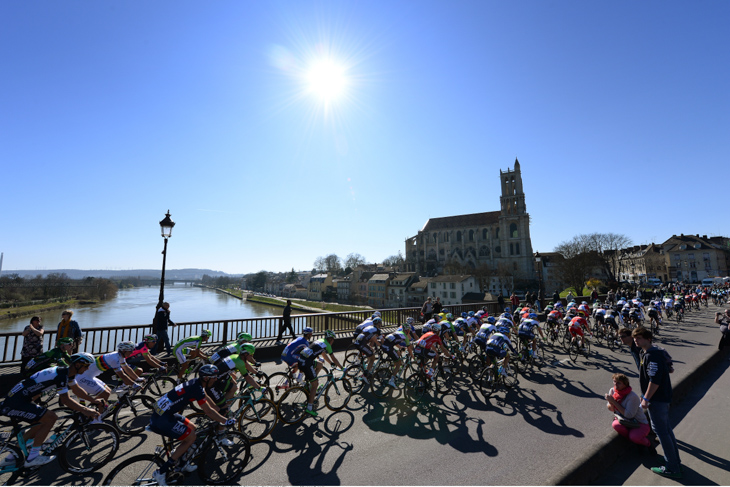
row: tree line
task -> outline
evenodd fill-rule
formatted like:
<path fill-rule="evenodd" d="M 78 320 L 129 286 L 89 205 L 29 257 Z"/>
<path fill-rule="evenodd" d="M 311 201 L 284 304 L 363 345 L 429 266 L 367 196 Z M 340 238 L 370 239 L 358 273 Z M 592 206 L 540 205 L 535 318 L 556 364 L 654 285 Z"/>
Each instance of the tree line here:
<path fill-rule="evenodd" d="M 118 289 L 116 282 L 103 278 L 88 277 L 81 279 L 71 279 L 64 273 L 57 274 L 52 273 L 44 277 L 40 275 L 30 278 L 25 278 L 15 274 L 0 276 L 0 303 L 7 304 L 16 304 L 20 302 L 57 299 L 68 299 L 72 298 L 94 300 L 110 299 L 116 297 Z"/>

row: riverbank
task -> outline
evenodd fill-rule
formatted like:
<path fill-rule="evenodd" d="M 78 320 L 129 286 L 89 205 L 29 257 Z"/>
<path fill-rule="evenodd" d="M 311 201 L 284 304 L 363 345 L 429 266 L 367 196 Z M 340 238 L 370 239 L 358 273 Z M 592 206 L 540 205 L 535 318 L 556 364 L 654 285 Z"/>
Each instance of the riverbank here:
<path fill-rule="evenodd" d="M 13 319 L 28 316 L 33 316 L 45 312 L 57 310 L 69 309 L 79 305 L 91 305 L 96 304 L 100 301 L 71 299 L 66 301 L 44 304 L 39 304 L 6 309 L 0 310 L 0 319 Z"/>

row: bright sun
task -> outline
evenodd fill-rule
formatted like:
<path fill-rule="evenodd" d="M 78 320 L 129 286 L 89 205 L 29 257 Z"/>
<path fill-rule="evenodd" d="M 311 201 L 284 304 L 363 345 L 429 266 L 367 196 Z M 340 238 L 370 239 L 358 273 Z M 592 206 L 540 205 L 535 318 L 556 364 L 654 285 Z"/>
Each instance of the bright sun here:
<path fill-rule="evenodd" d="M 325 59 L 314 62 L 308 71 L 306 77 L 310 92 L 327 101 L 335 100 L 343 94 L 347 86 L 347 79 L 344 68 L 331 60 Z"/>

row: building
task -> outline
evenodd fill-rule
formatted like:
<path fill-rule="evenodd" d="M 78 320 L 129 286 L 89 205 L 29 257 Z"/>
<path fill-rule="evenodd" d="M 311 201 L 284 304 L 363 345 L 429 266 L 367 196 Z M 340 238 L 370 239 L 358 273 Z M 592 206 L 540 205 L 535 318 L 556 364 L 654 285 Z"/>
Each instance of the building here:
<path fill-rule="evenodd" d="M 680 236 L 674 235 L 662 244 L 665 260 L 665 271 L 662 276 L 664 282 L 668 279 L 693 283 L 700 283 L 702 279 L 714 277 L 723 277 L 728 275 L 728 262 L 730 258 L 730 251 L 728 245 L 729 238 L 724 237 L 714 237 L 710 238 L 706 236 L 681 234 Z"/>
<path fill-rule="evenodd" d="M 388 285 L 391 279 L 391 275 L 387 273 L 379 273 L 373 275 L 367 282 L 368 285 L 367 300 L 368 305 L 374 308 L 385 308 L 388 290 Z"/>
<path fill-rule="evenodd" d="M 514 170 L 500 171 L 501 192 L 500 201 L 500 210 L 488 212 L 429 219 L 417 235 L 406 240 L 406 267 L 408 271 L 416 272 L 422 275 L 431 275 L 444 273 L 444 269 L 454 265 L 459 266 L 466 271 L 485 266 L 497 275 L 527 278 L 533 277 L 533 255 L 529 225 L 529 215 L 526 211 L 525 198 L 519 161 L 515 160 Z"/>
<path fill-rule="evenodd" d="M 307 291 L 307 299 L 311 301 L 322 301 L 325 293 L 327 293 L 327 288 L 332 286 L 332 276 L 327 274 L 318 274 L 311 277 Z"/>
<path fill-rule="evenodd" d="M 400 308 L 409 306 L 407 302 L 406 294 L 408 287 L 418 278 L 414 272 L 402 273 L 394 274 L 389 283 L 387 305 L 392 308 Z"/>
<path fill-rule="evenodd" d="M 441 303 L 445 306 L 462 304 L 462 299 L 465 294 L 470 293 L 479 292 L 479 286 L 477 280 L 474 276 L 466 275 L 442 275 L 431 278 L 428 288 L 428 294 L 441 299 Z"/>

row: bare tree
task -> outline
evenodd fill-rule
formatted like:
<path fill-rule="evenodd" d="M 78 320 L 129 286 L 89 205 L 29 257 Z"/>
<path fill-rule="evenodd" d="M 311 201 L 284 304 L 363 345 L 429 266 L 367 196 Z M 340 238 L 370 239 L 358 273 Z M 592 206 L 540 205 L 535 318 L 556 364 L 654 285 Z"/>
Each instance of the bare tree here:
<path fill-rule="evenodd" d="M 315 259 L 314 264 L 313 270 L 316 270 L 316 272 L 324 272 L 326 268 L 326 265 L 325 258 L 320 256 Z"/>
<path fill-rule="evenodd" d="M 559 273 L 562 280 L 575 289 L 577 293 L 581 293 L 586 282 L 591 275 L 594 268 L 603 265 L 603 261 L 595 249 L 595 243 L 593 235 L 578 235 L 569 241 L 562 242 L 553 250 L 561 254 L 564 258 L 559 267 Z"/>
<path fill-rule="evenodd" d="M 382 265 L 386 267 L 401 267 L 405 264 L 405 260 L 400 250 L 397 255 L 393 255 L 383 260 Z"/>
<path fill-rule="evenodd" d="M 324 262 L 325 266 L 324 269 L 329 273 L 335 274 L 339 274 L 343 269 L 341 263 L 341 259 L 335 254 L 329 254 L 324 258 Z"/>
<path fill-rule="evenodd" d="M 363 256 L 358 253 L 350 253 L 345 260 L 344 265 L 347 268 L 353 269 L 360 265 L 366 264 L 366 260 L 364 256 Z"/>
<path fill-rule="evenodd" d="M 627 236 L 622 234 L 608 233 L 595 233 L 591 234 L 578 236 L 583 237 L 589 249 L 595 251 L 600 261 L 610 280 L 617 280 L 619 264 L 619 250 L 633 245 L 633 241 Z"/>

